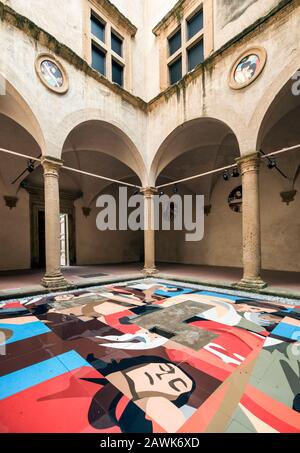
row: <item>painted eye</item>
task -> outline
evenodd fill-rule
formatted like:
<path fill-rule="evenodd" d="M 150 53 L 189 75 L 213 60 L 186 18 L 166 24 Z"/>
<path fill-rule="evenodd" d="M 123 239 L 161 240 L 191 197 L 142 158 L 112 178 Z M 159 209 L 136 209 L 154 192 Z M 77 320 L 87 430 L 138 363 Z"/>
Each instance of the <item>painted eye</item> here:
<path fill-rule="evenodd" d="M 170 388 L 171 388 L 177 392 L 177 393 L 186 391 L 187 387 L 187 383 L 182 379 L 180 378 L 170 381 L 169 384 Z"/>
<path fill-rule="evenodd" d="M 167 373 L 170 373 L 174 372 L 174 369 L 172 365 L 170 364 L 161 364 L 163 365 L 159 365 L 160 370 Z"/>

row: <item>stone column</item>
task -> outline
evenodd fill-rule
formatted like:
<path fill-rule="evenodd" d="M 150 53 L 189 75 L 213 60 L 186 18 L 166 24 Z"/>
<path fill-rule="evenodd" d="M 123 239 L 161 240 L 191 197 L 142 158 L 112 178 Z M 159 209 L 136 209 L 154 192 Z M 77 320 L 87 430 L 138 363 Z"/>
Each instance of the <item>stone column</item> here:
<path fill-rule="evenodd" d="M 45 208 L 45 232 L 46 254 L 46 273 L 42 281 L 42 285 L 50 289 L 55 289 L 66 288 L 68 285 L 61 272 L 60 263 L 60 212 L 59 189 L 59 170 L 62 165 L 62 161 L 49 157 L 42 157 L 42 164 L 44 171 L 44 186 Z"/>
<path fill-rule="evenodd" d="M 243 194 L 243 259 L 244 275 L 242 280 L 238 285 L 241 289 L 260 290 L 268 285 L 260 278 L 261 266 L 261 236 L 260 213 L 259 177 L 260 156 L 259 152 L 237 159 L 237 162 L 240 168 L 242 178 Z"/>
<path fill-rule="evenodd" d="M 156 274 L 157 270 L 155 266 L 155 240 L 154 217 L 154 206 L 153 195 L 157 192 L 156 188 L 148 187 L 141 190 L 144 196 L 144 244 L 145 260 L 143 272 L 145 275 L 150 276 Z"/>

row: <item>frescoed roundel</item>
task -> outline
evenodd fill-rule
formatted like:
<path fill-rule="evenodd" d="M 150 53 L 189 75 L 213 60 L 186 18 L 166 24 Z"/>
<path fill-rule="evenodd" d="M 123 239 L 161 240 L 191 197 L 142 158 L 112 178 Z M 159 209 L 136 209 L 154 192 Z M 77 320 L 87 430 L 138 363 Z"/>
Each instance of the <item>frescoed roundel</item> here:
<path fill-rule="evenodd" d="M 53 88 L 60 88 L 62 87 L 64 82 L 64 78 L 62 73 L 58 66 L 52 61 L 48 60 L 44 60 L 40 63 L 41 71 L 42 75 L 47 84 Z"/>
<path fill-rule="evenodd" d="M 230 87 L 237 90 L 245 87 L 252 83 L 262 72 L 266 63 L 267 57 L 266 50 L 260 47 L 249 49 L 239 56 L 239 57 L 234 63 L 231 69 L 229 76 L 229 83 Z"/>
<path fill-rule="evenodd" d="M 42 54 L 38 56 L 35 65 L 36 71 L 40 79 L 45 86 L 49 89 L 57 93 L 62 94 L 66 92 L 69 88 L 68 77 L 66 72 L 60 62 L 50 54 Z"/>
<path fill-rule="evenodd" d="M 228 204 L 230 208 L 231 209 L 235 212 L 237 213 L 241 213 L 242 211 L 242 202 L 243 204 L 242 197 L 242 186 L 238 186 L 231 192 L 228 198 Z"/>
<path fill-rule="evenodd" d="M 235 82 L 242 85 L 247 83 L 251 81 L 251 80 L 255 75 L 259 69 L 260 65 L 260 59 L 258 55 L 253 54 L 245 57 L 244 57 L 238 65 L 236 69 L 234 74 L 234 78 Z"/>

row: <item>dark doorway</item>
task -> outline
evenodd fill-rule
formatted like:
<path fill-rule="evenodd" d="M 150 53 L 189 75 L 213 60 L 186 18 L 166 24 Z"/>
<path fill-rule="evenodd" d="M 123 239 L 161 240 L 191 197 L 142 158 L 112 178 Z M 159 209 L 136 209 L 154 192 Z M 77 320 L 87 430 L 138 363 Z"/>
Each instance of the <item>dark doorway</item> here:
<path fill-rule="evenodd" d="M 39 250 L 38 257 L 38 262 L 39 268 L 45 268 L 46 263 L 45 254 L 45 212 L 39 209 L 38 214 L 38 252 Z"/>

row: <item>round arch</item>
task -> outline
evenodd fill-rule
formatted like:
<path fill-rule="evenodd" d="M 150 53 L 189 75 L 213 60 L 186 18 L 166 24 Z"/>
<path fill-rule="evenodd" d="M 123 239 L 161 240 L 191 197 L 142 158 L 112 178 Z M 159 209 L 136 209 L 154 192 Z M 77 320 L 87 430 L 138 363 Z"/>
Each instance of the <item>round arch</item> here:
<path fill-rule="evenodd" d="M 257 106 L 252 115 L 248 124 L 247 129 L 251 135 L 252 149 L 259 149 L 261 142 L 262 127 L 266 120 L 272 106 L 274 106 L 280 92 L 291 83 L 293 77 L 299 68 L 299 59 L 295 58 L 290 63 L 286 64 L 284 68 L 280 73 L 269 85 L 264 91 L 263 95 L 257 102 Z"/>
<path fill-rule="evenodd" d="M 298 200 L 297 181 L 300 165 L 300 149 L 295 149 L 285 153 L 277 155 L 275 160 L 277 167 L 269 169 L 267 165 L 261 165 L 260 174 L 261 231 L 262 255 L 262 264 L 264 269 L 292 272 L 299 272 L 300 250 L 298 238 L 299 223 L 300 219 L 297 207 Z M 256 149 L 268 153 L 300 144 L 299 116 L 300 112 L 300 94 L 296 96 L 293 87 L 295 81 L 292 77 L 297 70 L 291 66 L 282 72 L 280 79 L 274 82 L 270 90 L 266 93 L 264 109 L 258 107 L 258 115 L 264 115 L 258 118 L 256 140 Z M 272 199 L 272 211 L 268 208 Z M 276 246 L 273 239 L 276 238 Z"/>
<path fill-rule="evenodd" d="M 84 129 L 89 130 L 91 135 L 88 140 L 84 145 L 84 149 L 96 150 L 115 157 L 132 169 L 139 177 L 143 184 L 146 184 L 147 177 L 144 159 L 132 137 L 133 135 L 126 125 L 118 123 L 106 117 L 104 118 L 102 112 L 98 110 L 81 110 L 72 114 L 65 118 L 58 128 L 59 132 L 58 139 L 58 149 L 61 150 L 57 157 L 61 157 L 62 153 L 66 151 L 70 145 L 70 136 L 76 134 L 78 136 Z"/>
<path fill-rule="evenodd" d="M 261 149 L 264 144 L 268 151 L 279 149 L 282 147 L 292 146 L 299 143 L 300 139 L 298 132 L 299 127 L 297 121 L 298 117 L 297 110 L 299 113 L 300 105 L 300 94 L 296 96 L 293 93 L 293 84 L 296 82 L 291 78 L 289 78 L 275 95 L 268 107 L 261 122 L 257 135 L 257 149 Z M 272 144 L 268 138 L 272 135 L 276 136 L 273 150 L 271 148 Z M 276 133 L 276 129 L 279 134 L 279 128 L 281 133 L 280 136 Z M 283 130 L 287 131 L 283 136 L 282 132 Z"/>
<path fill-rule="evenodd" d="M 45 141 L 43 132 L 35 114 L 25 97 L 14 87 L 12 83 L 5 78 L 0 73 L 1 81 L 4 85 L 5 94 L 0 97 L 0 113 L 9 118 L 18 124 L 32 136 L 39 146 L 42 152 L 45 148 Z"/>
<path fill-rule="evenodd" d="M 150 172 L 150 181 L 152 185 L 155 185 L 157 178 L 161 173 L 171 162 L 189 152 L 195 153 L 199 151 L 207 154 L 207 151 L 214 148 L 218 150 L 223 142 L 231 138 L 232 144 L 236 150 L 237 158 L 240 153 L 238 139 L 232 129 L 223 122 L 214 118 L 208 117 L 202 117 L 183 123 L 174 130 L 169 135 L 163 142 L 156 153 L 152 162 Z"/>

